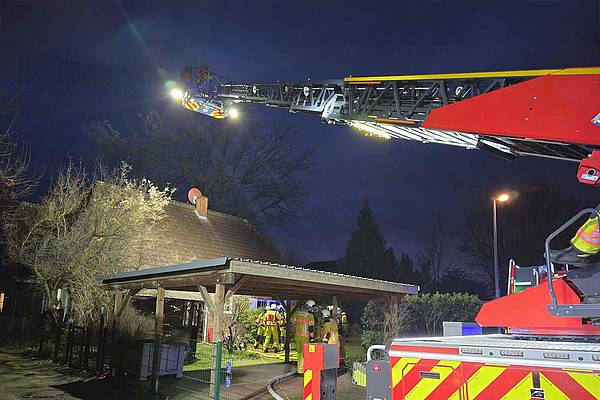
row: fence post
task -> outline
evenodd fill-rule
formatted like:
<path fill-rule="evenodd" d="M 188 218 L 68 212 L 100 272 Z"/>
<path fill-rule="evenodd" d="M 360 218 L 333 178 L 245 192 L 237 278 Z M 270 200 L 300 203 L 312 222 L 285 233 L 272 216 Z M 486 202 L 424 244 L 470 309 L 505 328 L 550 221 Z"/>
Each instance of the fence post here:
<path fill-rule="evenodd" d="M 40 319 L 40 340 L 39 345 L 38 354 L 40 357 L 42 356 L 44 340 L 45 338 L 45 313 L 42 313 Z"/>
<path fill-rule="evenodd" d="M 72 322 L 69 322 L 68 338 L 67 343 L 67 352 L 66 357 L 67 365 L 70 365 L 72 360 L 73 341 L 74 331 L 74 327 Z"/>
<path fill-rule="evenodd" d="M 152 379 L 152 391 L 154 394 L 158 393 L 159 385 L 159 380 L 161 361 L 161 353 L 163 329 L 164 312 L 165 290 L 163 287 L 157 286 L 156 291 L 155 318 L 155 325 L 153 349 Z"/>
<path fill-rule="evenodd" d="M 98 342 L 96 356 L 96 371 L 98 375 L 102 374 L 104 360 L 105 344 L 105 306 L 103 303 L 100 307 L 100 317 L 98 335 Z"/>
<path fill-rule="evenodd" d="M 90 328 L 84 331 L 88 333 L 85 336 L 85 340 L 84 361 L 84 367 L 86 370 L 89 366 L 89 360 L 91 351 L 91 347 L 93 330 L 90 326 Z"/>
<path fill-rule="evenodd" d="M 84 350 L 84 345 L 86 334 L 86 330 L 85 326 L 82 326 L 78 329 L 80 333 L 80 349 L 79 356 L 79 368 L 83 368 Z"/>
<path fill-rule="evenodd" d="M 213 370 L 211 374 L 211 382 L 213 385 L 212 399 L 216 400 L 220 400 L 221 372 L 222 350 L 223 324 L 225 286 L 218 282 L 215 286 L 214 313 L 213 318 L 214 325 L 213 334 L 213 339 L 215 342 L 215 356 L 214 365 L 212 365 Z"/>
<path fill-rule="evenodd" d="M 60 346 L 62 337 L 63 324 L 63 320 L 59 318 L 56 322 L 55 342 L 54 344 L 53 359 L 56 363 L 58 360 L 60 350 Z M 59 309 L 58 312 L 59 316 L 61 313 L 61 309 Z"/>

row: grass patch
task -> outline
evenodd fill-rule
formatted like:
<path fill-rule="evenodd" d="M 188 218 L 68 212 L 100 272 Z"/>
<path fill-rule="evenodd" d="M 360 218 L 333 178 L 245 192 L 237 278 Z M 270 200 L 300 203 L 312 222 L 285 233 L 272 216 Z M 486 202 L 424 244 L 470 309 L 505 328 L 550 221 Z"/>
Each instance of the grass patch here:
<path fill-rule="evenodd" d="M 284 362 L 284 352 L 280 350 L 277 354 L 269 353 L 264 354 L 259 350 L 250 349 L 246 350 L 235 350 L 232 355 L 225 348 L 222 355 L 222 365 L 224 369 L 228 360 L 232 360 L 233 367 L 279 363 Z M 196 348 L 195 361 L 184 365 L 184 371 L 206 370 L 210 369 L 211 349 L 211 345 L 207 343 L 198 343 Z M 295 352 L 291 351 L 291 360 L 295 360 Z"/>

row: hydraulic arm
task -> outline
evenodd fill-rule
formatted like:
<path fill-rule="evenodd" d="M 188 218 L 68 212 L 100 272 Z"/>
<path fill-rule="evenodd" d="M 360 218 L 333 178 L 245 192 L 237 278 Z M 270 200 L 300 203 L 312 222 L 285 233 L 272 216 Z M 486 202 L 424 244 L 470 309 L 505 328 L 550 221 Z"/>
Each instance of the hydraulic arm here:
<path fill-rule="evenodd" d="M 395 138 L 459 146 L 471 149 L 483 149 L 509 159 L 522 155 L 533 155 L 581 162 L 577 179 L 584 183 L 600 186 L 600 152 L 594 152 L 600 145 L 600 67 L 445 74 L 355 77 L 333 80 L 261 84 L 245 83 L 234 83 L 212 74 L 205 68 L 185 67 L 182 81 L 186 88 L 181 102 L 185 108 L 219 118 L 234 115 L 233 103 L 258 103 L 287 109 L 291 112 L 300 112 L 318 115 L 326 123 L 350 125 L 368 134 L 390 139 Z"/>

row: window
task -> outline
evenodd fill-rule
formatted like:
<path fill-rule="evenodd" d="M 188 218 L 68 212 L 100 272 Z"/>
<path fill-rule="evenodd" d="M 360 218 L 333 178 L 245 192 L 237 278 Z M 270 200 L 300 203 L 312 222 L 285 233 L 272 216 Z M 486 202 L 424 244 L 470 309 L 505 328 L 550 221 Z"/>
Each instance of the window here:
<path fill-rule="evenodd" d="M 4 306 L 5 294 L 4 292 L 0 292 L 0 313 L 4 312 L 3 311 Z"/>

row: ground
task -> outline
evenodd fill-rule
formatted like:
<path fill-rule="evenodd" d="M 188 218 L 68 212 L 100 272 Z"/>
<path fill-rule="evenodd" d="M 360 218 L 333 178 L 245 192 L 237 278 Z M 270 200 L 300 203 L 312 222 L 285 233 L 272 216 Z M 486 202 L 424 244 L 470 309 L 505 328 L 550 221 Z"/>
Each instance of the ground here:
<path fill-rule="evenodd" d="M 366 396 L 365 388 L 352 384 L 350 374 L 346 373 L 338 378 L 337 399 L 342 400 L 364 400 Z M 303 386 L 303 378 L 299 376 L 285 380 L 280 383 L 274 385 L 274 390 L 282 397 L 287 400 L 302 400 Z M 272 400 L 272 398 L 269 394 L 265 394 L 260 397 L 257 397 L 257 400 Z"/>
<path fill-rule="evenodd" d="M 48 360 L 41 360 L 34 356 L 26 354 L 19 350 L 2 347 L 0 353 L 0 397 L 7 400 L 18 399 L 58 399 L 62 400 L 79 399 L 113 399 L 117 400 L 134 399 L 143 399 L 134 392 L 125 391 L 107 384 L 104 379 L 87 379 L 83 377 L 71 374 L 66 370 Z"/>
<path fill-rule="evenodd" d="M 53 363 L 48 360 L 41 360 L 31 353 L 9 346 L 0 346 L 0 398 L 4 400 L 21 399 L 56 399 L 63 400 L 84 399 L 88 400 L 105 399 L 123 400 L 127 399 L 138 400 L 154 399 L 147 392 L 148 382 L 130 381 L 119 386 L 112 384 L 106 379 L 89 378 L 79 375 L 74 371 Z M 270 377 L 294 370 L 295 366 L 281 363 L 276 356 L 271 354 L 266 357 L 258 354 L 253 365 L 248 365 L 248 360 L 244 360 L 234 371 L 231 389 L 224 390 L 225 398 L 234 399 L 248 398 L 248 395 L 256 394 L 250 399 L 263 400 L 271 399 L 270 395 L 262 393 Z M 161 380 L 161 393 L 168 394 L 171 399 L 181 400 L 196 397 L 190 394 L 185 379 L 166 378 Z M 351 384 L 349 373 L 338 379 L 338 399 L 351 400 L 365 399 L 364 389 Z M 283 397 L 290 400 L 299 400 L 302 396 L 302 377 L 298 376 L 289 379 L 275 386 L 276 391 Z"/>

